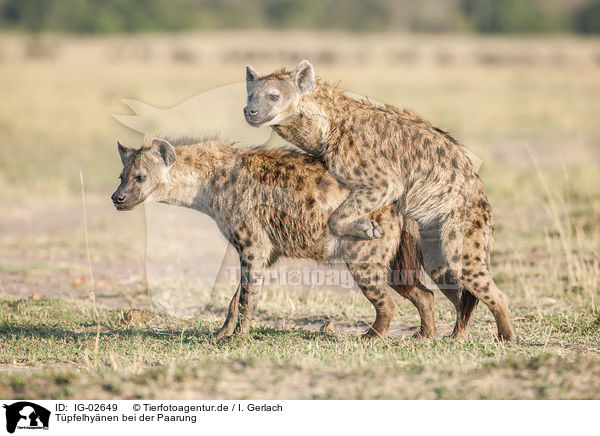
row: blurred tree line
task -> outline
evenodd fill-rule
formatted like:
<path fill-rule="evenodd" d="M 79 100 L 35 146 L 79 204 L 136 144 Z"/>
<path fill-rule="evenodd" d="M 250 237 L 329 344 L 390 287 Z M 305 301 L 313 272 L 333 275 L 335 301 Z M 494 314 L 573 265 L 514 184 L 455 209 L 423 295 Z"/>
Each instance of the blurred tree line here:
<path fill-rule="evenodd" d="M 331 0 L 29 0 L 0 0 L 0 28 L 33 32 L 50 31 L 80 33 L 142 32 L 261 28 L 290 29 L 330 29 L 354 31 L 470 32 L 493 33 L 548 33 L 553 32 L 600 33 L 600 0 Z"/>

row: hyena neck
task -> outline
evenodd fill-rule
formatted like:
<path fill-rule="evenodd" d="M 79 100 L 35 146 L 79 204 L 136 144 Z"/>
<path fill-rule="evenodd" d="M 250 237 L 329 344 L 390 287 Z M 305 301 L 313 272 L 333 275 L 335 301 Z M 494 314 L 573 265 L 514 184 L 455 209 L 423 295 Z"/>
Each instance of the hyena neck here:
<path fill-rule="evenodd" d="M 159 196 L 160 202 L 194 209 L 214 217 L 214 197 L 219 192 L 216 185 L 223 174 L 227 174 L 235 162 L 235 156 L 238 152 L 229 144 L 212 141 L 202 143 L 176 147 L 176 163 L 168 170 Z"/>
<path fill-rule="evenodd" d="M 311 154 L 317 156 L 322 156 L 328 148 L 328 144 L 338 142 L 342 134 L 337 127 L 347 114 L 347 110 L 351 110 L 356 101 L 344 94 L 342 90 L 327 83 L 318 81 L 313 91 L 300 97 L 295 113 L 280 124 L 271 127 L 284 139 Z"/>

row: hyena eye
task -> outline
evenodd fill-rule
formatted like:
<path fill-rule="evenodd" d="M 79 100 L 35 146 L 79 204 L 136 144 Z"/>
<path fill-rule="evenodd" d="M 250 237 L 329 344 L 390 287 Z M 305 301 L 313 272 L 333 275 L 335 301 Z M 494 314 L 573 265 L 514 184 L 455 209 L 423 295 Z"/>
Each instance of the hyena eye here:
<path fill-rule="evenodd" d="M 268 99 L 275 102 L 279 100 L 279 95 L 275 94 L 268 94 Z"/>
<path fill-rule="evenodd" d="M 140 183 L 142 183 L 146 180 L 146 176 L 144 175 L 140 175 L 136 177 L 136 181 Z"/>

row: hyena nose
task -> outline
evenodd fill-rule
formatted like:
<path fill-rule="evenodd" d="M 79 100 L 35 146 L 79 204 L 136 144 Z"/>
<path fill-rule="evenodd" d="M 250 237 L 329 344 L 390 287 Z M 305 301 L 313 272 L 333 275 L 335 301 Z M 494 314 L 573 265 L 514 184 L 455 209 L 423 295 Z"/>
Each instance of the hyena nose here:
<path fill-rule="evenodd" d="M 119 204 L 123 203 L 126 199 L 126 195 L 122 194 L 117 194 L 116 192 L 111 196 L 113 203 L 118 204 Z"/>
<path fill-rule="evenodd" d="M 258 109 L 254 108 L 249 108 L 247 107 L 243 110 L 245 111 L 247 115 L 254 116 L 258 114 Z"/>

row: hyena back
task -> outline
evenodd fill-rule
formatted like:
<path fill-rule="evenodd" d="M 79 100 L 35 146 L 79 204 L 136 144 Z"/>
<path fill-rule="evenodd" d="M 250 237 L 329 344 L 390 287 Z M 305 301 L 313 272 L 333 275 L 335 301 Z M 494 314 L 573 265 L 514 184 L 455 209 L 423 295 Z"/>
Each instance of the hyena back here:
<path fill-rule="evenodd" d="M 412 112 L 348 96 L 338 88 L 316 80 L 313 67 L 307 60 L 290 72 L 283 70 L 262 77 L 249 66 L 246 71 L 248 102 L 244 112 L 247 122 L 254 126 L 271 126 L 281 137 L 320 159 L 339 182 L 350 188 L 350 193 L 329 218 L 329 227 L 335 235 L 348 235 L 368 239 L 379 238 L 386 233 L 380 222 L 371 216 L 372 211 L 393 204 L 404 217 L 416 220 L 419 226 L 421 245 L 426 271 L 456 306 L 458 314 L 453 337 L 465 336 L 477 299 L 482 299 L 495 316 L 501 340 L 514 340 L 506 297 L 495 285 L 489 272 L 489 257 L 492 245 L 493 223 L 489 203 L 484 193 L 482 184 L 462 146 L 447 133 Z"/>
<path fill-rule="evenodd" d="M 369 338 L 384 336 L 397 309 L 393 296 L 394 290 L 411 301 L 417 308 L 421 317 L 421 327 L 417 334 L 423 336 L 435 335 L 433 294 L 421 285 L 415 287 L 413 277 L 399 276 L 393 272 L 408 270 L 417 273 L 422 267 L 416 240 L 410 232 L 403 229 L 402 218 L 393 207 L 387 206 L 371 214 L 372 219 L 380 222 L 385 233 L 380 239 L 368 240 L 335 236 L 327 226 L 328 217 L 343 201 L 350 191 L 336 181 L 317 158 L 289 151 L 241 150 L 219 140 L 173 146 L 165 139 L 156 139 L 137 150 L 118 145 L 124 167 L 121 176 L 122 182 L 111 198 L 118 210 L 128 210 L 145 201 L 156 201 L 196 209 L 212 217 L 225 237 L 238 251 L 241 267 L 241 283 L 230 304 L 228 318 L 216 337 L 229 336 L 235 332 L 248 335 L 251 320 L 255 317 L 263 270 L 281 257 L 310 259 L 321 262 L 337 259 L 344 261 L 359 287 L 375 308 L 377 318 L 365 336 Z"/>

